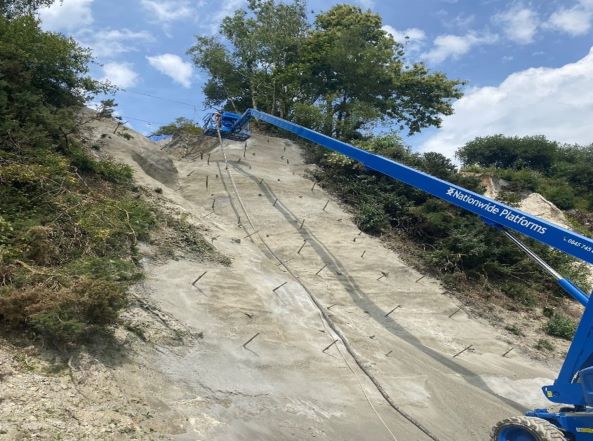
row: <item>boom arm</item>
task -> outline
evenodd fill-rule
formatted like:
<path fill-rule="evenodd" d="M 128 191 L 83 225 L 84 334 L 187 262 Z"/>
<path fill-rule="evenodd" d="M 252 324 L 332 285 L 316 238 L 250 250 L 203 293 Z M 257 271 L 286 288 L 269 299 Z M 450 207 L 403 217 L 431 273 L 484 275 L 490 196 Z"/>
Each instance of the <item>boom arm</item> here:
<path fill-rule="evenodd" d="M 559 285 L 586 308 L 558 377 L 553 386 L 545 386 L 543 390 L 547 398 L 554 402 L 582 406 L 586 404 L 586 395 L 582 385 L 576 381 L 577 374 L 582 370 L 593 365 L 593 307 L 587 306 L 589 298 L 584 292 L 555 271 L 520 241 L 508 232 L 509 228 L 547 245 L 587 262 L 593 265 L 593 240 L 589 238 L 507 205 L 389 159 L 353 146 L 299 125 L 255 109 L 249 109 L 239 117 L 230 132 L 240 132 L 244 125 L 253 117 L 294 134 L 302 138 L 358 161 L 368 168 L 398 180 L 475 214 L 481 217 L 487 224 L 500 229 L 524 251 L 554 277 Z"/>
<path fill-rule="evenodd" d="M 367 167 L 405 183 L 482 217 L 488 224 L 500 226 L 514 230 L 545 244 L 567 253 L 593 265 L 593 239 L 586 237 L 484 196 L 376 154 L 361 149 L 285 120 L 254 109 L 248 109 L 233 127 L 232 131 L 239 130 L 252 116 L 258 119 L 295 134 L 300 137 L 329 149 L 343 154 L 360 162 Z"/>

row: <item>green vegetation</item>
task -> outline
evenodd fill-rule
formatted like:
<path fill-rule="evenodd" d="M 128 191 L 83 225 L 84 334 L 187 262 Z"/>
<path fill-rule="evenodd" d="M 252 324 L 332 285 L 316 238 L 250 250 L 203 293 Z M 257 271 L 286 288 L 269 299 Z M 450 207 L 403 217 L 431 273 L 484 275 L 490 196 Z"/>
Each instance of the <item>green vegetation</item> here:
<path fill-rule="evenodd" d="M 495 301 L 512 310 L 534 310 L 540 304 L 550 304 L 557 308 L 562 306 L 563 292 L 554 282 L 543 275 L 540 270 L 509 241 L 495 230 L 488 227 L 477 217 L 430 196 L 425 193 L 364 168 L 344 156 L 325 152 L 315 147 L 309 147 L 310 158 L 322 167 L 313 176 L 351 207 L 358 225 L 362 230 L 372 234 L 394 236 L 405 242 L 423 267 L 438 276 L 451 288 L 474 296 L 478 294 L 491 301 Z M 477 192 L 483 191 L 478 176 L 459 173 L 450 160 L 437 153 L 413 153 L 405 147 L 397 136 L 391 135 L 355 141 L 358 146 L 404 163 Z M 568 256 L 533 241 L 527 240 L 534 249 L 562 273 L 582 286 L 587 286 L 585 269 Z M 551 335 L 566 337 L 569 333 L 559 327 L 556 317 Z M 530 177 L 533 170 L 524 169 L 519 171 Z"/>
<path fill-rule="evenodd" d="M 81 110 L 87 101 L 96 95 L 111 90 L 108 86 L 93 80 L 87 74 L 92 55 L 74 41 L 59 34 L 43 32 L 35 18 L 22 12 L 46 2 L 0 2 L 0 201 L 0 321 L 3 331 L 14 331 L 61 346 L 81 342 L 94 335 L 108 333 L 127 301 L 126 288 L 143 277 L 137 263 L 137 242 L 148 238 L 160 215 L 142 196 L 141 191 L 132 184 L 132 170 L 127 166 L 100 159 L 80 141 L 79 127 L 86 122 Z M 184 232 L 195 251 L 214 258 L 222 259 L 197 233 L 185 227 Z M 112 117 L 113 100 L 106 100 L 97 117 Z"/>
<path fill-rule="evenodd" d="M 304 1 L 297 0 L 287 4 L 270 0 L 250 0 L 247 10 L 239 10 L 224 19 L 220 29 L 223 40 L 212 37 L 198 37 L 197 42 L 189 51 L 197 66 L 206 71 L 210 77 L 204 88 L 207 105 L 242 111 L 249 107 L 258 108 L 281 117 L 291 119 L 332 136 L 348 139 L 360 137 L 363 130 L 382 122 L 397 123 L 414 133 L 426 127 L 439 125 L 442 116 L 452 113 L 451 101 L 461 96 L 459 88 L 461 82 L 447 79 L 443 74 L 430 72 L 423 64 L 406 65 L 403 46 L 382 29 L 381 17 L 371 12 L 364 12 L 359 7 L 342 4 L 316 16 L 312 26 L 307 22 Z"/>
<path fill-rule="evenodd" d="M 11 18 L 22 15 L 32 13 L 42 6 L 48 6 L 54 3 L 56 0 L 0 0 L 0 16 Z"/>
<path fill-rule="evenodd" d="M 397 135 L 371 136 L 371 130 L 381 124 L 395 125 L 399 130 L 414 134 L 427 127 L 439 125 L 443 116 L 452 113 L 452 101 L 461 96 L 460 87 L 463 83 L 430 71 L 422 64 L 409 64 L 405 58 L 404 47 L 381 29 L 383 23 L 378 15 L 351 5 L 340 4 L 316 16 L 312 24 L 307 21 L 304 2 L 300 0 L 284 3 L 268 0 L 249 0 L 247 8 L 223 19 L 219 37 L 199 37 L 189 52 L 197 66 L 210 76 L 204 88 L 206 104 L 241 111 L 249 107 L 255 107 L 404 163 L 477 192 L 483 192 L 480 183 L 482 174 L 492 174 L 509 182 L 500 196 L 510 204 L 520 203 L 524 192 L 538 191 L 562 209 L 570 209 L 570 218 L 582 232 L 593 223 L 593 179 L 588 169 L 593 161 L 593 147 L 562 146 L 541 136 L 519 138 L 500 135 L 476 139 L 459 149 L 458 156 L 464 167 L 461 171 L 447 158 L 437 153 L 416 154 L 405 147 Z M 366 232 L 387 237 L 405 246 L 416 262 L 442 279 L 448 286 L 479 303 L 495 302 L 513 310 L 538 310 L 538 305 L 549 304 L 553 314 L 548 329 L 551 334 L 565 338 L 571 333 L 554 312 L 563 306 L 564 292 L 499 232 L 487 226 L 475 216 L 363 167 L 348 158 L 308 145 L 309 160 L 321 166 L 313 177 L 351 207 L 358 226 Z M 586 288 L 585 269 L 568 256 L 528 239 L 532 247 L 563 274 Z"/>
<path fill-rule="evenodd" d="M 468 170 L 496 175 L 508 181 L 510 185 L 507 190 L 517 193 L 524 192 L 538 192 L 563 210 L 575 209 L 593 212 L 593 179 L 590 172 L 590 165 L 593 161 L 593 146 L 565 146 L 541 136 L 527 137 L 508 137 L 500 135 L 486 137 L 477 138 L 459 149 L 457 156 Z"/>
<path fill-rule="evenodd" d="M 560 313 L 554 313 L 548 322 L 545 328 L 546 333 L 553 336 L 568 340 L 570 341 L 574 335 L 576 328 L 576 322 Z"/>
<path fill-rule="evenodd" d="M 546 352 L 553 352 L 555 348 L 555 346 L 549 340 L 545 339 L 539 339 L 535 345 L 535 349 Z"/>
<path fill-rule="evenodd" d="M 78 125 L 77 114 L 89 97 L 108 90 L 106 86 L 90 79 L 87 75 L 90 54 L 71 40 L 60 35 L 41 31 L 37 22 L 31 15 L 0 16 L 0 200 L 0 319 L 6 328 L 26 329 L 60 343 L 76 341 L 112 323 L 125 303 L 125 282 L 138 279 L 137 272 L 131 271 L 129 259 L 136 241 L 146 236 L 153 221 L 151 209 L 131 195 L 131 172 L 127 167 L 93 158 L 74 137 Z M 117 279 L 105 268 L 119 268 Z"/>
<path fill-rule="evenodd" d="M 160 127 L 153 135 L 170 135 L 174 136 L 187 135 L 198 136 L 202 134 L 203 132 L 202 128 L 194 122 L 188 119 L 183 117 L 178 117 L 174 122 Z"/>

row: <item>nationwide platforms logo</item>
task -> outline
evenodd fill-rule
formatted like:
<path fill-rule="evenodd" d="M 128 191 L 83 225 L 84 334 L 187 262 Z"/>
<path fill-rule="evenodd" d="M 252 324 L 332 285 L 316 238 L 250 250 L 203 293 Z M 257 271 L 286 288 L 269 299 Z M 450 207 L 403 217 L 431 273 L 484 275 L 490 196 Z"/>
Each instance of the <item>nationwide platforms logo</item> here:
<path fill-rule="evenodd" d="M 446 193 L 448 196 L 463 202 L 468 205 L 475 207 L 488 213 L 496 215 L 525 228 L 543 235 L 547 232 L 547 227 L 535 222 L 529 220 L 526 216 L 516 212 L 507 207 L 496 204 L 492 202 L 481 200 L 476 198 L 471 195 L 453 187 L 449 187 Z"/>

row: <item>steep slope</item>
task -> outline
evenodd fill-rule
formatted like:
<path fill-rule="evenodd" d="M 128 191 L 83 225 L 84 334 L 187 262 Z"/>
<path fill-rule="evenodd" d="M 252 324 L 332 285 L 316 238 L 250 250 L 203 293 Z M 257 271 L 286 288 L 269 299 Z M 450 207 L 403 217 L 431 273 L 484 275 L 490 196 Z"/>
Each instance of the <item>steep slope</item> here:
<path fill-rule="evenodd" d="M 355 352 L 355 356 L 402 412 L 442 440 L 482 440 L 495 420 L 521 412 L 522 408 L 545 405 L 538 388 L 554 375 L 516 351 L 505 357 L 501 356 L 511 347 L 504 336 L 484 323 L 469 318 L 459 307 L 437 282 L 414 271 L 377 239 L 361 234 L 344 211 L 303 176 L 305 169 L 298 146 L 288 141 L 256 135 L 246 143 L 226 142 L 224 154 L 219 147 L 197 160 L 175 160 L 179 187 L 162 187 L 165 195 L 210 228 L 210 239 L 224 253 L 234 257 L 230 268 L 179 260 L 146 263 L 149 276 L 143 287 L 144 295 L 167 314 L 197 332 L 203 332 L 203 339 L 193 345 L 151 353 L 150 367 L 164 376 L 164 382 L 174 386 L 159 398 L 170 411 L 188 420 L 175 439 L 233 440 L 238 439 L 394 439 L 387 428 L 399 439 L 430 439 L 419 428 L 387 404 L 312 302 L 311 294 Z M 121 145 L 106 146 L 120 159 L 136 163 Z M 141 183 L 158 185 L 135 164 Z M 245 348 L 241 345 L 257 335 Z"/>
<path fill-rule="evenodd" d="M 417 273 L 377 239 L 360 233 L 344 210 L 304 176 L 306 168 L 298 146 L 285 140 L 255 134 L 246 144 L 228 142 L 192 159 L 175 159 L 133 131 L 131 140 L 113 134 L 114 124 L 108 121 L 95 124 L 92 135 L 103 151 L 135 168 L 137 183 L 160 192 L 171 207 L 196 225 L 221 252 L 234 259 L 230 266 L 199 262 L 179 253 L 166 261 L 152 246 L 144 244 L 146 279 L 133 290 L 134 304 L 124 318 L 125 328 L 117 332 L 130 353 L 125 357 L 91 361 L 80 357 L 70 365 L 74 386 L 89 398 L 83 410 L 60 416 L 74 439 L 282 440 L 322 439 L 329 440 L 484 440 L 493 422 L 522 412 L 523 408 L 546 405 L 538 389 L 553 378 L 553 371 L 527 358 L 518 348 L 503 356 L 516 342 L 484 322 L 469 317 L 435 280 Z M 44 420 L 32 432 L 48 439 L 56 433 Z M 85 429 L 103 427 L 108 415 L 125 415 L 124 421 L 107 424 L 106 431 Z M 102 417 L 91 422 L 89 410 L 108 407 Z M 107 406 L 114 394 L 122 398 Z M 109 387 L 97 387 L 107 377 Z"/>

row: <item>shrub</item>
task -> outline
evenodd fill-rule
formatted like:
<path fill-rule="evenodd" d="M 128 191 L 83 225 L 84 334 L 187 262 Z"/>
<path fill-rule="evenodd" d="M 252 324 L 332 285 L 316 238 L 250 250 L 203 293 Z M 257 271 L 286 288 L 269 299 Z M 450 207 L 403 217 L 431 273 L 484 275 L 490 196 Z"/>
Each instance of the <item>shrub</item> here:
<path fill-rule="evenodd" d="M 558 337 L 567 340 L 571 340 L 573 337 L 576 330 L 576 322 L 565 316 L 559 313 L 555 313 L 549 320 L 545 328 L 546 333 L 552 336 Z"/>
<path fill-rule="evenodd" d="M 33 286 L 0 295 L 0 318 L 14 328 L 19 327 L 31 329 L 57 343 L 70 343 L 79 341 L 100 330 L 104 330 L 116 321 L 119 311 L 126 305 L 123 286 L 104 280 L 91 280 L 83 278 L 74 282 L 72 286 L 55 289 L 42 285 Z"/>
<path fill-rule="evenodd" d="M 575 204 L 575 193 L 573 189 L 566 181 L 560 180 L 550 180 L 541 186 L 541 193 L 559 208 L 563 210 L 568 210 L 574 208 Z"/>
<path fill-rule="evenodd" d="M 545 339 L 539 339 L 535 345 L 535 349 L 542 351 L 550 352 L 554 351 L 555 347 L 549 340 Z"/>
<path fill-rule="evenodd" d="M 359 206 L 355 218 L 355 222 L 362 231 L 369 233 L 380 233 L 386 229 L 389 225 L 389 219 L 385 212 L 380 205 L 371 201 L 364 201 Z"/>
<path fill-rule="evenodd" d="M 529 292 L 525 286 L 519 284 L 513 283 L 506 283 L 501 286 L 501 291 L 506 295 L 520 304 L 529 308 L 536 306 L 537 300 L 533 294 Z"/>

